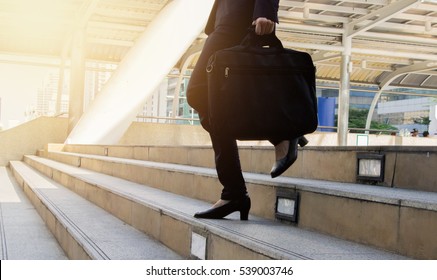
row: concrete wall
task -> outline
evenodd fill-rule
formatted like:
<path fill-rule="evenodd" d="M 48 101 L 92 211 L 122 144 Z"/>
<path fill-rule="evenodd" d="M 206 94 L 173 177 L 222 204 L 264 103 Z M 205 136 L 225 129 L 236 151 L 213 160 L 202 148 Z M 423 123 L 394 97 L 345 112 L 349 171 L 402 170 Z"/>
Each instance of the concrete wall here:
<path fill-rule="evenodd" d="M 11 129 L 2 131 L 0 133 L 0 166 L 7 166 L 10 160 L 21 160 L 24 154 L 35 154 L 37 150 L 42 149 L 48 143 L 63 143 L 67 136 L 67 131 L 68 119 L 64 118 L 41 117 L 36 119 L 15 127 Z"/>
<path fill-rule="evenodd" d="M 285 176 L 332 181 L 351 183 L 366 183 L 357 179 L 357 154 L 376 154 L 385 156 L 385 167 L 383 180 L 380 182 L 368 182 L 376 185 L 417 190 L 437 192 L 437 176 L 435 176 L 437 168 L 437 147 L 427 146 L 375 146 L 371 147 L 310 147 L 300 150 L 298 159 L 289 170 L 284 173 Z M 264 170 L 268 167 L 264 166 Z"/>
<path fill-rule="evenodd" d="M 163 145 L 167 146 L 188 145 L 210 145 L 210 140 L 209 135 L 201 126 L 170 124 L 148 123 L 133 122 L 118 144 L 123 145 Z"/>
<path fill-rule="evenodd" d="M 210 145 L 210 141 L 209 134 L 200 126 L 169 124 L 149 123 L 133 122 L 118 144 L 123 145 L 167 145 L 171 146 L 176 145 Z M 348 146 L 357 146 L 360 139 L 365 140 L 369 146 L 385 146 L 404 145 L 413 146 L 417 145 L 422 146 L 437 146 L 437 137 L 431 137 L 427 138 L 419 137 L 405 137 L 385 135 L 376 135 L 372 134 L 368 135 L 350 133 L 348 136 Z M 337 133 L 322 133 L 316 132 L 306 136 L 310 141 L 309 146 L 337 146 Z M 242 141 L 238 144 L 244 146 L 261 145 L 272 146 L 268 141 Z"/>
<path fill-rule="evenodd" d="M 357 183 L 357 153 L 385 154 L 385 171 L 383 181 L 376 183 L 377 185 L 437 192 L 437 178 L 434 173 L 437 168 L 437 138 L 407 137 L 380 135 L 348 134 L 348 147 L 337 147 L 337 133 L 316 133 L 305 136 L 310 140 L 309 145 L 299 152 L 298 161 L 283 175 L 295 177 L 352 183 Z M 141 123 L 133 123 L 119 144 L 124 145 L 163 146 L 188 146 L 193 145 L 197 146 L 210 145 L 209 134 L 199 126 Z M 270 169 L 274 158 L 273 147 L 268 141 L 240 141 L 240 157 L 245 171 L 258 172 L 262 173 Z M 171 154 L 166 155 L 164 151 L 159 151 L 161 161 L 175 157 L 175 151 L 171 150 Z M 368 146 L 358 146 L 360 137 L 366 140 Z M 211 163 L 204 166 L 213 167 L 212 155 L 204 156 Z M 263 146 L 266 148 L 258 150 L 254 154 L 252 147 Z M 159 150 L 158 146 L 153 148 Z"/>

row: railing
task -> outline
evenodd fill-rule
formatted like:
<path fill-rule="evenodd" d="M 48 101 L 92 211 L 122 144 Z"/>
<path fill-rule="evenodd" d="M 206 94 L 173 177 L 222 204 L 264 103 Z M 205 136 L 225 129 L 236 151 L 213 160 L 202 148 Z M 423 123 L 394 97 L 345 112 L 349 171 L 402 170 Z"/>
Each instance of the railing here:
<path fill-rule="evenodd" d="M 195 125 L 200 124 L 200 119 L 196 118 L 192 118 L 172 117 L 167 117 L 151 116 L 147 116 L 139 115 L 135 118 L 140 119 L 144 122 L 153 122 L 166 123 L 183 124 L 183 122 L 186 122 L 186 124 Z"/>
<path fill-rule="evenodd" d="M 139 115 L 135 118 L 140 119 L 144 122 L 154 122 L 165 123 L 182 124 L 199 125 L 201 121 L 197 118 L 170 117 L 149 116 Z M 383 134 L 396 134 L 399 130 L 390 130 L 376 129 L 354 128 L 349 128 L 347 132 L 353 132 L 357 133 L 360 132 L 364 133 Z M 339 127 L 331 126 L 318 126 L 317 131 L 322 132 L 336 132 Z M 327 131 L 331 129 L 333 131 Z"/>
<path fill-rule="evenodd" d="M 374 129 L 356 128 L 348 128 L 348 132 L 360 132 L 360 131 L 364 133 L 373 132 L 376 134 L 388 133 L 389 134 L 396 133 L 399 131 L 397 130 L 392 130 Z M 323 129 L 329 129 L 337 131 L 337 127 L 329 126 L 318 126 L 318 131 L 319 129 L 322 133 L 323 131 Z M 324 131 L 327 132 L 329 131 Z"/>

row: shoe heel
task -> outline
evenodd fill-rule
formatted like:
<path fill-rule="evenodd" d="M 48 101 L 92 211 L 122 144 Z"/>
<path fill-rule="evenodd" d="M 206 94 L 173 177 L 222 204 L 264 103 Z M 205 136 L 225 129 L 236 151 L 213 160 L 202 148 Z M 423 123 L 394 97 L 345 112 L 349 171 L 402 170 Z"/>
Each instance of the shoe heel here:
<path fill-rule="evenodd" d="M 303 147 L 307 145 L 309 141 L 303 136 L 299 137 L 298 143 L 300 147 Z"/>
<path fill-rule="evenodd" d="M 240 211 L 240 220 L 246 220 L 244 221 L 248 220 L 248 217 L 249 211 Z"/>
<path fill-rule="evenodd" d="M 247 198 L 242 206 L 240 210 L 240 220 L 248 220 L 248 217 L 251 206 L 251 201 L 249 197 L 247 197 Z"/>

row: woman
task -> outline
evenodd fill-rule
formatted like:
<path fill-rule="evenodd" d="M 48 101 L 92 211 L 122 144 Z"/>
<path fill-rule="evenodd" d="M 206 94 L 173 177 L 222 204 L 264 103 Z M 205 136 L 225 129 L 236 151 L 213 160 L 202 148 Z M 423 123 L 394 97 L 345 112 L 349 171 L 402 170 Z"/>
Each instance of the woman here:
<path fill-rule="evenodd" d="M 247 191 L 241 168 L 236 140 L 222 133 L 212 130 L 208 122 L 208 97 L 206 68 L 209 57 L 218 50 L 238 45 L 247 34 L 249 28 L 253 25 L 257 35 L 265 35 L 274 32 L 275 25 L 278 21 L 277 13 L 280 0 L 216 0 L 208 20 L 205 30 L 208 37 L 190 80 L 187 91 L 188 103 L 198 111 L 202 126 L 210 133 L 211 140 L 215 155 L 216 168 L 219 180 L 223 186 L 221 197 L 210 209 L 194 214 L 198 218 L 219 219 L 239 210 L 241 220 L 247 220 L 251 204 Z M 271 170 L 271 176 L 276 177 L 280 175 L 291 166 L 297 157 L 297 145 L 306 145 L 306 139 L 302 138 L 282 140 L 270 140 L 275 146 L 276 161 Z"/>

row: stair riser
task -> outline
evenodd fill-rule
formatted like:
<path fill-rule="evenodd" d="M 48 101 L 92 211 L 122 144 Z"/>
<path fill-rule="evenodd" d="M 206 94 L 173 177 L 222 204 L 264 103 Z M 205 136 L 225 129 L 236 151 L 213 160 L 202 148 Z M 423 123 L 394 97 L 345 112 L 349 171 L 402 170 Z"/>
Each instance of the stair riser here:
<path fill-rule="evenodd" d="M 435 259 L 437 255 L 437 244 L 435 236 L 437 236 L 437 212 L 390 204 L 371 202 L 355 199 L 351 199 L 306 192 L 300 192 L 299 226 L 330 234 L 339 237 L 374 246 L 419 259 Z"/>
<path fill-rule="evenodd" d="M 213 150 L 209 147 L 152 147 L 130 146 L 84 146 L 66 145 L 63 150 L 65 152 L 88 154 L 141 160 L 181 164 L 212 168 L 214 167 L 214 157 Z"/>
<path fill-rule="evenodd" d="M 207 239 L 206 256 L 207 259 L 265 259 L 284 258 L 273 253 L 258 252 L 251 248 L 233 242 L 212 231 L 205 231 L 190 223 L 172 216 L 171 213 L 165 213 L 146 204 L 130 199 L 122 197 L 100 186 L 90 184 L 26 158 L 26 163 L 48 176 L 55 181 L 61 184 L 97 205 L 128 224 L 150 235 L 161 242 L 165 245 L 179 254 L 187 258 L 191 258 L 191 240 L 192 232 L 202 231 Z M 232 252 L 225 253 L 217 244 L 219 242 L 233 248 Z M 271 258 L 265 255 L 271 254 Z"/>
<path fill-rule="evenodd" d="M 41 217 L 68 257 L 69 259 L 76 260 L 89 260 L 93 258 L 91 256 L 76 239 L 67 228 L 53 213 L 50 209 L 45 203 L 32 188 L 24 178 L 15 169 L 11 168 L 14 176 L 26 195 L 32 203 L 35 208 Z"/>
<path fill-rule="evenodd" d="M 189 173 L 183 173 L 141 166 L 137 166 L 104 161 L 96 159 L 82 158 L 64 154 L 50 154 L 49 158 L 64 163 L 83 168 L 146 185 L 166 191 L 185 196 L 213 203 L 220 197 L 222 187 L 216 176 L 211 176 Z M 265 218 L 274 219 L 274 208 L 276 201 L 276 187 L 272 186 L 261 185 L 254 183 L 248 182 L 247 187 L 253 201 L 251 211 L 254 214 Z M 50 174 L 49 170 L 44 173 Z M 43 171 L 45 166 L 41 166 Z M 265 206 L 270 205 L 270 207 Z"/>
<path fill-rule="evenodd" d="M 186 165 L 210 168 L 215 168 L 214 157 L 213 150 L 209 147 L 139 147 L 117 146 L 81 146 L 67 145 L 64 149 L 65 152 L 84 154 L 89 154 L 114 157 L 169 163 L 181 164 Z M 274 161 L 274 153 L 272 148 L 268 148 L 254 149 L 245 147 L 240 149 L 239 154 L 242 166 L 245 171 L 259 173 L 267 174 L 270 170 Z M 301 172 L 301 168 L 295 169 L 301 164 L 299 159 L 293 166 L 295 170 L 288 170 L 286 174 Z M 49 155 L 50 158 L 55 159 L 57 155 Z M 299 151 L 299 155 L 302 156 L 302 151 Z"/>
<path fill-rule="evenodd" d="M 433 235 L 428 232 L 437 234 L 437 213 L 432 211 L 414 209 L 396 204 L 367 201 L 337 196 L 322 194 L 300 190 L 299 223 L 299 227 L 308 228 L 360 243 L 374 246 L 416 258 L 437 258 L 437 250 Z M 91 159 L 81 158 L 79 166 L 89 169 L 168 191 L 194 198 L 214 202 L 219 196 L 221 188 L 216 177 L 201 176 L 194 174 L 178 173 L 150 168 L 131 166 Z M 276 199 L 276 187 L 251 183 L 247 183 L 248 189 L 253 203 L 251 213 L 274 220 L 274 210 Z M 71 161 L 78 162 L 65 155 L 56 154 L 56 160 L 67 162 Z M 410 218 L 414 220 L 419 231 L 415 232 L 408 229 Z M 405 215 L 413 211 L 414 215 Z M 61 182 L 65 185 L 69 182 Z M 425 219 L 421 216 L 430 217 Z"/>
<path fill-rule="evenodd" d="M 377 185 L 401 188 L 437 192 L 437 178 L 434 173 L 437 168 L 437 150 L 433 147 L 401 148 L 391 147 L 347 147 L 343 148 L 311 147 L 303 149 L 299 149 L 298 158 L 291 168 L 286 171 L 283 175 L 293 177 L 351 183 L 357 183 L 357 153 L 385 154 L 385 175 L 382 182 Z M 133 147 L 125 146 L 84 146 L 66 145 L 64 151 L 102 155 L 143 160 L 214 168 L 214 156 L 211 147 L 161 147 L 157 146 L 143 147 L 137 146 Z M 257 173 L 268 174 L 274 161 L 274 151 L 271 146 L 255 147 L 243 146 L 239 148 L 241 164 L 244 171 Z M 411 166 L 411 162 L 416 163 Z"/>

